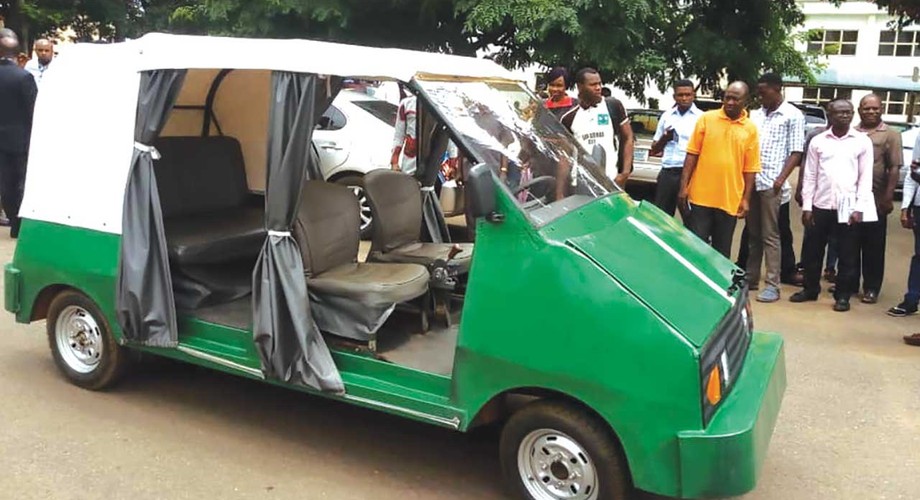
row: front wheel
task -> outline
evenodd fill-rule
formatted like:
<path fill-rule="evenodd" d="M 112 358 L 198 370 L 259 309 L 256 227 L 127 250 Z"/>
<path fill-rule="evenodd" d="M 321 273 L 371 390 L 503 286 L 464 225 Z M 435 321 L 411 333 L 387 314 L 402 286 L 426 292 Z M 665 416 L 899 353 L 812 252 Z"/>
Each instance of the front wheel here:
<path fill-rule="evenodd" d="M 624 500 L 630 498 L 631 485 L 626 467 L 617 444 L 607 426 L 595 416 L 580 408 L 560 401 L 540 400 L 526 406 L 511 417 L 503 428 L 500 445 L 500 456 L 504 477 L 510 489 L 520 498 L 535 500 Z"/>
<path fill-rule="evenodd" d="M 46 325 L 48 339 L 54 360 L 58 368 L 69 381 L 78 386 L 92 390 L 102 390 L 116 383 L 122 374 L 127 361 L 126 350 L 118 345 L 113 336 L 107 320 L 95 303 L 85 295 L 76 291 L 66 291 L 57 295 L 50 305 Z"/>

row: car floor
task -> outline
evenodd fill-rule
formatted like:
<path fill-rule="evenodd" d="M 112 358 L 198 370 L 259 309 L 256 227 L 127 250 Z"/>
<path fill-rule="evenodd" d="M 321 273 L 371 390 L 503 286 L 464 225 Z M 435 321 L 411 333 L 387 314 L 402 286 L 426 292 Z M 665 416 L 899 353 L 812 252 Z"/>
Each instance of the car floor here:
<path fill-rule="evenodd" d="M 422 334 L 420 316 L 416 313 L 396 311 L 379 330 L 376 355 L 380 359 L 399 365 L 434 374 L 449 376 L 452 372 L 454 357 L 459 330 L 460 312 L 456 303 L 457 310 L 453 312 L 451 326 L 447 326 L 442 319 L 431 318 L 429 331 Z M 207 322 L 228 327 L 251 330 L 252 326 L 252 314 L 251 295 L 231 302 L 199 309 L 186 314 Z M 347 350 L 352 350 L 358 344 L 340 338 L 327 336 L 327 341 L 334 346 L 340 346 Z"/>

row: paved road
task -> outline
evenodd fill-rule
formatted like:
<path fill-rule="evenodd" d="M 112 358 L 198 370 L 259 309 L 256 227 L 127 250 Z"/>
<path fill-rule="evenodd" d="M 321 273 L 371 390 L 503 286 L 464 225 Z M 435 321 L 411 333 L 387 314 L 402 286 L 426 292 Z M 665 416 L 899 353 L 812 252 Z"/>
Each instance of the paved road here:
<path fill-rule="evenodd" d="M 165 498 L 369 499 L 504 499 L 499 480 L 496 437 L 487 433 L 464 435 L 171 362 L 153 362 L 110 393 L 90 393 L 66 384 L 55 370 L 49 354 L 43 324 L 15 325 L 7 313 L 0 315 L 0 498 L 30 499 Z M 850 314 L 832 313 L 827 297 L 817 304 L 797 305 L 785 303 L 755 306 L 758 329 L 782 332 L 787 340 L 789 389 L 758 489 L 744 500 L 833 499 L 916 499 L 920 491 L 920 349 L 903 346 L 900 335 L 920 328 L 920 318 L 894 319 L 884 315 L 885 308 L 897 302 L 906 282 L 906 268 L 912 244 L 908 231 L 895 230 L 890 237 L 888 273 L 881 305 L 856 305 Z M 0 235 L 0 261 L 9 260 L 14 245 Z"/>

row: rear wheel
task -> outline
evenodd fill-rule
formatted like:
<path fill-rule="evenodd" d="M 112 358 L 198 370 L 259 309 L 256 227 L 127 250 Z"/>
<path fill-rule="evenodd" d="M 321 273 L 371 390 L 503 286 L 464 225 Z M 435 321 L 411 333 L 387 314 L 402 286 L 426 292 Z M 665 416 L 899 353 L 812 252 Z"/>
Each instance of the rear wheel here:
<path fill-rule="evenodd" d="M 624 500 L 630 498 L 631 487 L 626 467 L 615 439 L 605 424 L 595 416 L 576 406 L 560 401 L 542 400 L 530 404 L 513 415 L 506 424 L 502 432 L 500 447 L 500 458 L 506 483 L 518 498 L 537 500 Z"/>
<path fill-rule="evenodd" d="M 349 174 L 335 180 L 336 184 L 345 186 L 352 190 L 359 201 L 360 211 L 360 229 L 361 239 L 369 239 L 372 237 L 373 223 L 373 218 L 369 202 L 364 187 L 364 179 L 362 175 L 356 174 Z"/>
<path fill-rule="evenodd" d="M 124 370 L 127 359 L 126 350 L 117 344 L 106 319 L 96 304 L 82 293 L 75 291 L 66 291 L 57 295 L 50 305 L 46 322 L 48 338 L 54 360 L 58 368 L 70 382 L 81 387 L 92 390 L 102 390 L 117 382 Z"/>

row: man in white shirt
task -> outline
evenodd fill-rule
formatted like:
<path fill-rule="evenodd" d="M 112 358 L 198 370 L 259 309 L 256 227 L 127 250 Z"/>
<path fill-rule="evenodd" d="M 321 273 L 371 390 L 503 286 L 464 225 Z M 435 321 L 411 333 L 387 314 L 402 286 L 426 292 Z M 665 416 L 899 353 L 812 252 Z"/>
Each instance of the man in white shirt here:
<path fill-rule="evenodd" d="M 34 43 L 33 48 L 34 58 L 27 62 L 24 69 L 30 73 L 35 80 L 36 84 L 40 86 L 44 73 L 49 67 L 54 55 L 54 45 L 47 39 L 39 39 Z"/>
<path fill-rule="evenodd" d="M 750 212 L 746 220 L 746 228 L 749 234 L 749 251 L 746 266 L 749 285 L 755 289 L 759 287 L 762 262 L 766 264 L 765 289 L 755 298 L 760 302 L 774 302 L 780 299 L 781 249 L 779 216 L 784 195 L 788 196 L 791 189 L 786 180 L 801 160 L 805 130 L 804 114 L 783 99 L 781 77 L 773 73 L 766 73 L 758 80 L 757 91 L 763 106 L 751 113 L 751 119 L 758 128 L 762 171 L 755 176 L 755 190 L 751 197 Z"/>
<path fill-rule="evenodd" d="M 904 181 L 900 220 L 902 227 L 912 230 L 914 235 L 915 249 L 910 263 L 908 279 L 907 291 L 902 302 L 888 310 L 888 315 L 896 317 L 903 317 L 917 313 L 920 300 L 920 182 L 920 135 L 918 135 L 914 145 L 913 159 L 910 170 Z M 914 333 L 903 337 L 904 342 L 913 346 L 920 346 L 920 333 Z"/>
<path fill-rule="evenodd" d="M 828 116 L 831 127 L 813 138 L 808 149 L 802 183 L 802 223 L 811 233 L 807 239 L 803 260 L 805 268 L 805 288 L 791 296 L 790 302 L 816 301 L 820 292 L 821 266 L 829 235 L 836 230 L 838 245 L 838 271 L 836 283 L 834 311 L 842 312 L 849 311 L 857 262 L 857 237 L 855 225 L 867 220 L 875 219 L 875 202 L 872 191 L 873 163 L 873 147 L 869 137 L 851 127 L 854 110 L 852 103 L 844 99 L 837 99 L 828 104 Z"/>
<path fill-rule="evenodd" d="M 620 186 L 624 186 L 633 168 L 633 159 L 634 139 L 628 116 L 621 102 L 612 98 L 604 99 L 602 92 L 602 80 L 596 69 L 584 68 L 577 73 L 576 82 L 579 93 L 579 104 L 564 114 L 560 120 L 587 152 L 592 153 L 595 145 L 600 145 L 606 152 L 606 165 L 602 165 L 608 177 L 612 179 Z M 618 171 L 618 141 L 622 148 L 622 168 Z"/>
<path fill-rule="evenodd" d="M 677 207 L 677 198 L 680 190 L 682 170 L 687 151 L 687 145 L 694 130 L 697 121 L 703 113 L 694 103 L 695 97 L 695 85 L 689 80 L 680 80 L 673 85 L 674 97 L 676 105 L 663 113 L 659 120 L 650 153 L 654 155 L 662 154 L 661 169 L 658 176 L 654 204 L 673 217 Z"/>

